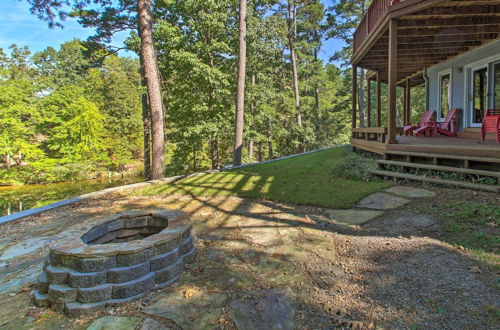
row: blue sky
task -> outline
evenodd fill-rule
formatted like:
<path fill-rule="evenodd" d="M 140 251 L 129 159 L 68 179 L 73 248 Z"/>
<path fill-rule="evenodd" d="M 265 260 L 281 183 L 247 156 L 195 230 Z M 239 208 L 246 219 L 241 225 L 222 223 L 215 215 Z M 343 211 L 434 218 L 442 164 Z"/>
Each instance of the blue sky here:
<path fill-rule="evenodd" d="M 10 45 L 14 43 L 20 46 L 28 46 L 32 52 L 40 51 L 49 46 L 57 48 L 61 44 L 76 38 L 85 39 L 93 33 L 92 29 L 87 29 L 80 26 L 75 20 L 69 19 L 66 21 L 64 29 L 57 28 L 53 29 L 49 29 L 46 23 L 39 20 L 29 12 L 29 6 L 26 1 L 10 0 L 0 0 L 0 48 L 7 52 Z M 340 40 L 327 40 L 319 56 L 326 62 L 327 62 L 336 50 L 341 48 L 343 44 Z M 124 41 L 128 33 L 121 33 L 113 41 L 114 46 L 122 46 Z M 131 52 L 122 52 L 121 55 L 132 56 Z M 326 7 L 332 0 L 323 0 Z"/>

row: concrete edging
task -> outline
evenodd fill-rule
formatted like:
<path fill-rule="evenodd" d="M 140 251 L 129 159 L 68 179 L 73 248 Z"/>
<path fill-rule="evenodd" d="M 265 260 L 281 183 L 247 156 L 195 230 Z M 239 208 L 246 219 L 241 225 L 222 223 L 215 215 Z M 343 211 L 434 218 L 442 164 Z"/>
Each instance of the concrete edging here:
<path fill-rule="evenodd" d="M 283 160 L 319 152 L 342 148 L 348 145 L 343 145 L 341 146 L 331 147 L 282 157 L 280 158 L 259 162 L 237 166 L 224 168 L 216 170 L 203 171 L 187 175 L 179 175 L 157 180 L 154 180 L 110 188 L 82 195 L 40 207 L 19 212 L 6 216 L 0 217 L 0 225 L 34 215 L 60 207 L 76 203 L 92 198 L 103 196 L 108 194 L 122 192 L 137 189 L 141 189 L 149 186 L 174 182 L 185 178 L 203 174 L 225 171 L 259 165 Z"/>

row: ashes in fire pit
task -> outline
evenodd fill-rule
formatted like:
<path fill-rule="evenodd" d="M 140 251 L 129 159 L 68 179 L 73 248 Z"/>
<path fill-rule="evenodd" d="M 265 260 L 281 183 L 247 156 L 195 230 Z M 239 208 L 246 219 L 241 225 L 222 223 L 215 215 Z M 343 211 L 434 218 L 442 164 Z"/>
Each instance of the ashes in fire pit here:
<path fill-rule="evenodd" d="M 140 298 L 150 291 L 165 287 L 177 280 L 185 265 L 193 262 L 195 255 L 195 248 L 189 220 L 183 212 L 175 210 L 157 209 L 145 211 L 133 211 L 121 213 L 109 218 L 102 219 L 92 225 L 82 225 L 72 230 L 70 235 L 49 244 L 49 256 L 45 263 L 44 270 L 38 279 L 34 293 L 34 301 L 39 306 L 50 307 L 71 317 L 76 317 L 101 310 L 107 306 L 119 304 Z"/>

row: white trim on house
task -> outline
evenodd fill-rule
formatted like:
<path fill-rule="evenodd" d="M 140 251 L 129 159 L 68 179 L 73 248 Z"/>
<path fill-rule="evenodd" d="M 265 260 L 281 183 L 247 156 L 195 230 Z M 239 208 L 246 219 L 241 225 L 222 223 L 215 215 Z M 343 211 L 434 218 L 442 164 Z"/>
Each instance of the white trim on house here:
<path fill-rule="evenodd" d="M 488 96 L 487 101 L 487 108 L 492 107 L 492 97 L 491 93 L 492 85 L 492 72 L 493 64 L 500 61 L 500 54 L 497 54 L 468 64 L 464 66 L 463 70 L 465 71 L 464 80 L 464 92 L 464 106 L 465 106 L 463 120 L 464 127 L 480 127 L 483 125 L 479 123 L 472 123 L 473 116 L 472 109 L 472 91 L 473 77 L 472 72 L 479 69 L 487 68 L 487 80 L 488 78 L 487 92 Z"/>
<path fill-rule="evenodd" d="M 437 121 L 442 121 L 444 120 L 446 116 L 443 116 L 442 112 L 441 101 L 441 80 L 443 76 L 448 75 L 449 75 L 448 99 L 449 108 L 450 106 L 451 108 L 453 93 L 453 70 L 450 68 L 445 70 L 438 72 L 438 82 L 437 86 L 438 90 L 437 97 L 437 105 L 438 105 L 436 110 L 437 112 Z M 452 109 L 448 109 L 448 111 L 450 110 Z"/>

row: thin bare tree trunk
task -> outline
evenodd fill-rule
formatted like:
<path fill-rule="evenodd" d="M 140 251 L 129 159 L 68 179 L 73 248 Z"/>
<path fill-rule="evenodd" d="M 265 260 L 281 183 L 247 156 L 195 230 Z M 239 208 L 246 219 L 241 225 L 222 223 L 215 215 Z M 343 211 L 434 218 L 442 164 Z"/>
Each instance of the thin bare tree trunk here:
<path fill-rule="evenodd" d="M 151 180 L 151 115 L 149 109 L 148 98 L 146 93 L 142 93 L 142 114 L 143 122 L 144 144 L 144 176 L 146 181 Z M 140 58 L 141 72 L 141 85 L 146 88 L 146 82 L 144 76 L 144 71 L 142 61 Z"/>
<path fill-rule="evenodd" d="M 239 55 L 237 92 L 236 107 L 235 143 L 234 147 L 233 164 L 237 166 L 242 164 L 243 139 L 244 121 L 244 107 L 245 89 L 246 67 L 246 28 L 247 6 L 247 0 L 240 0 L 239 15 Z"/>
<path fill-rule="evenodd" d="M 219 161 L 219 148 L 217 139 L 213 139 L 210 141 L 211 151 L 211 157 L 212 169 L 218 169 L 219 167 L 220 162 Z"/>
<path fill-rule="evenodd" d="M 159 179 L 164 177 L 165 161 L 164 109 L 161 91 L 160 77 L 154 45 L 153 34 L 153 20 L 151 12 L 151 0 L 137 0 L 139 28 L 139 34 L 141 42 L 140 56 L 143 62 L 144 76 L 147 88 L 149 105 L 151 110 L 152 155 L 151 174 L 151 179 Z"/>
<path fill-rule="evenodd" d="M 297 68 L 297 58 L 295 48 L 295 42 L 297 35 L 296 17 L 297 11 L 296 6 L 294 0 L 288 0 L 289 31 L 288 35 L 292 67 L 292 72 L 294 88 L 295 103 L 295 107 L 297 112 L 297 123 L 299 127 L 302 127 L 302 119 L 300 109 L 300 103 L 299 84 Z"/>
<path fill-rule="evenodd" d="M 254 143 L 253 139 L 250 139 L 248 147 L 248 151 L 249 163 L 253 163 L 253 155 Z"/>

